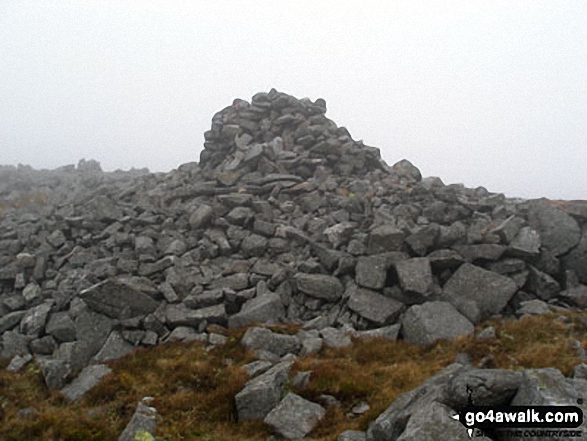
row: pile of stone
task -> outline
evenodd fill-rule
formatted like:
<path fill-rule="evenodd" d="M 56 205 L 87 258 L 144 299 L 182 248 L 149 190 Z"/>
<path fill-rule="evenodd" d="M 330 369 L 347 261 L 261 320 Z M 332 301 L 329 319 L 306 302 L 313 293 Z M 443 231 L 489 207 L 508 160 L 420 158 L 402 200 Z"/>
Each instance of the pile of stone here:
<path fill-rule="evenodd" d="M 438 177 L 423 178 L 417 168 L 404 159 L 390 167 L 381 160 L 378 149 L 353 140 L 348 131 L 326 118 L 324 100 L 297 99 L 274 90 L 255 95 L 250 104 L 242 99 L 215 115 L 199 163 L 188 163 L 169 173 L 150 174 L 145 171 L 105 173 L 92 161 L 50 172 L 37 172 L 25 167 L 0 169 L 0 357 L 14 359 L 17 364 L 33 358 L 40 365 L 48 387 L 63 389 L 87 367 L 116 359 L 138 347 L 180 340 L 198 340 L 210 345 L 222 344 L 225 338 L 218 327 L 237 327 L 260 323 L 296 322 L 309 324 L 324 339 L 334 331 L 373 332 L 422 344 L 473 332 L 473 327 L 489 317 L 540 314 L 562 308 L 584 308 L 587 304 L 587 214 L 580 204 L 510 199 L 482 188 L 470 189 L 459 184 L 445 185 Z M 43 196 L 23 204 L 31 194 Z"/>

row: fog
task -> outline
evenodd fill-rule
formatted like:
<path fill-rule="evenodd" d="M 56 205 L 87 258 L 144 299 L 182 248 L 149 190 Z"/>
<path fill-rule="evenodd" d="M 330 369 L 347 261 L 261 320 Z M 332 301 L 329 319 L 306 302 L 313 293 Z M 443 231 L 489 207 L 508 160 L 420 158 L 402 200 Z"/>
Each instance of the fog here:
<path fill-rule="evenodd" d="M 406 157 L 426 176 L 440 176 L 446 184 L 458 182 L 523 198 L 587 199 L 587 3 L 583 1 L 366 1 L 170 1 L 50 1 L 4 0 L 0 2 L 0 164 L 29 164 L 36 168 L 53 168 L 91 158 L 99 161 L 105 170 L 148 167 L 152 171 L 167 171 L 189 161 L 197 161 L 213 114 L 240 98 L 248 100 L 257 92 L 275 89 L 298 97 L 325 98 L 328 107 L 327 116 L 366 144 L 379 147 L 388 165 Z"/>

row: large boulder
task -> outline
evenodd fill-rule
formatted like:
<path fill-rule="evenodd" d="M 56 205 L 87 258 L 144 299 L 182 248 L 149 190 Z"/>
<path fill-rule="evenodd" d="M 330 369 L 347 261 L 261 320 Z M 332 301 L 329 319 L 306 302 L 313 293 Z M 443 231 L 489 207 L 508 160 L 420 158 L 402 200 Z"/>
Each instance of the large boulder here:
<path fill-rule="evenodd" d="M 404 307 L 402 303 L 396 300 L 384 296 L 376 292 L 361 288 L 358 288 L 353 290 L 348 301 L 348 308 L 355 312 L 360 316 L 368 320 L 378 326 L 381 326 L 393 323 L 398 319 Z"/>
<path fill-rule="evenodd" d="M 142 292 L 131 284 L 122 281 L 109 279 L 92 286 L 80 292 L 79 296 L 93 310 L 115 319 L 125 319 L 149 314 L 157 309 L 159 303 L 149 295 Z"/>
<path fill-rule="evenodd" d="M 439 339 L 451 339 L 464 335 L 468 335 L 474 333 L 474 326 L 469 320 L 455 309 L 450 303 L 441 301 L 434 301 L 419 305 L 415 305 L 409 308 L 404 315 L 402 321 L 402 333 L 405 339 L 413 343 L 424 345 L 430 344 Z"/>
<path fill-rule="evenodd" d="M 272 427 L 278 433 L 282 436 L 288 439 L 298 439 L 302 438 L 312 431 L 316 425 L 325 416 L 325 409 L 320 405 L 307 400 L 291 392 L 265 417 L 264 422 Z"/>
<path fill-rule="evenodd" d="M 562 255 L 568 251 L 578 243 L 581 235 L 579 226 L 575 220 L 571 216 L 544 200 L 531 201 L 529 205 L 528 219 L 533 228 L 539 233 L 542 245 L 547 248 L 556 256 Z"/>
<path fill-rule="evenodd" d="M 471 264 L 465 263 L 456 271 L 443 288 L 443 298 L 454 305 L 458 311 L 466 317 L 474 324 L 500 313 L 518 289 L 516 283 L 511 279 Z"/>
<path fill-rule="evenodd" d="M 343 288 L 342 284 L 338 278 L 326 275 L 318 274 L 314 274 L 298 273 L 295 278 L 299 291 L 313 297 L 323 299 L 330 302 L 336 302 L 342 296 Z"/>
<path fill-rule="evenodd" d="M 266 350 L 280 356 L 290 353 L 297 354 L 301 348 L 301 343 L 298 337 L 291 335 L 281 334 L 273 332 L 269 329 L 257 327 L 254 327 L 247 330 L 241 341 L 244 346 L 250 349 L 257 350 Z"/>
<path fill-rule="evenodd" d="M 228 322 L 229 329 L 249 325 L 255 323 L 267 323 L 271 322 L 276 323 L 280 321 L 285 315 L 285 311 L 283 303 L 279 295 L 273 292 L 269 292 L 249 300 L 243 305 L 240 312 L 229 317 Z"/>

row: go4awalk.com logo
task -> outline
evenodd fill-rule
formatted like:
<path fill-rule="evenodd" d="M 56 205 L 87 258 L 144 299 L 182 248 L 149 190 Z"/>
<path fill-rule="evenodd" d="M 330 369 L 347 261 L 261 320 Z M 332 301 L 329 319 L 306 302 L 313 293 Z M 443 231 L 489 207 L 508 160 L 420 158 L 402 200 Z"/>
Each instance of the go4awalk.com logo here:
<path fill-rule="evenodd" d="M 498 430 L 506 437 L 568 437 L 581 437 L 583 432 L 579 428 L 583 422 L 583 412 L 578 406 L 503 406 L 499 407 L 470 405 L 452 417 L 463 424 L 467 429 L 470 438 L 484 432 L 494 432 Z"/>

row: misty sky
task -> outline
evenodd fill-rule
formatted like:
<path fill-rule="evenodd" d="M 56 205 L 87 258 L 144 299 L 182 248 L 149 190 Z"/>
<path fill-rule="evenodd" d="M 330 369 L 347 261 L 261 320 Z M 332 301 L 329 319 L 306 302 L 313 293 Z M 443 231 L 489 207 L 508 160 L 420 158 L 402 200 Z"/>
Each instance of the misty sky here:
<path fill-rule="evenodd" d="M 388 165 L 407 157 L 427 176 L 440 176 L 445 183 L 461 182 L 511 196 L 587 199 L 587 1 L 466 0 L 462 1 L 296 1 L 218 0 L 166 1 L 0 0 L 0 164 L 29 164 L 36 168 L 53 168 L 93 157 L 107 170 L 147 167 L 153 171 L 168 171 L 186 162 L 197 161 L 213 114 L 240 98 L 248 100 L 257 92 L 275 89 L 300 97 L 325 98 L 330 119 L 348 128 L 354 139 L 379 148 Z"/>

